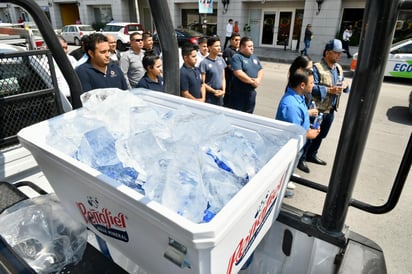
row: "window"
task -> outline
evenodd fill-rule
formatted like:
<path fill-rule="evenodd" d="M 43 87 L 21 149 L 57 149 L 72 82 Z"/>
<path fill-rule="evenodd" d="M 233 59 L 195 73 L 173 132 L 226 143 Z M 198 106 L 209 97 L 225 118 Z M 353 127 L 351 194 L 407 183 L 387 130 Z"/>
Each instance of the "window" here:
<path fill-rule="evenodd" d="M 113 26 L 107 25 L 103 28 L 103 31 L 107 31 L 105 32 L 111 31 L 111 27 Z"/>
<path fill-rule="evenodd" d="M 411 54 L 412 52 L 412 43 L 407 45 L 406 45 L 400 48 L 399 47 L 398 53 L 407 54 Z"/>

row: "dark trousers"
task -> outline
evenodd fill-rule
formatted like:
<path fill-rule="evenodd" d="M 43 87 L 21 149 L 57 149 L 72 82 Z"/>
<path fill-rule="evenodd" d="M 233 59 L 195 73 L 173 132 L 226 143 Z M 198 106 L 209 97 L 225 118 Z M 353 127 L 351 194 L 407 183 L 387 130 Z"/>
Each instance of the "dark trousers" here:
<path fill-rule="evenodd" d="M 342 41 L 342 46 L 343 48 L 346 52 L 348 58 L 352 57 L 352 56 L 349 51 L 349 40 L 347 41 Z"/>
<path fill-rule="evenodd" d="M 223 106 L 223 97 L 217 97 L 215 96 L 211 93 L 207 92 L 206 95 L 206 102 L 212 104 L 220 106 Z"/>
<path fill-rule="evenodd" d="M 301 154 L 300 161 L 306 161 L 307 153 L 312 142 L 312 140 L 308 139 L 307 139 L 305 144 L 301 151 Z"/>
<path fill-rule="evenodd" d="M 330 129 L 334 119 L 334 112 L 335 111 L 331 110 L 331 113 L 324 113 L 322 123 L 320 127 L 320 132 L 318 136 L 310 142 L 307 149 L 306 158 L 308 158 L 316 156 L 317 154 L 323 139 L 326 138 L 327 135 Z"/>
<path fill-rule="evenodd" d="M 256 92 L 255 90 L 249 91 L 241 91 L 235 90 L 231 92 L 230 101 L 230 105 L 229 107 L 233 109 L 238 110 L 249 113 L 253 113 L 255 107 L 256 101 Z"/>
<path fill-rule="evenodd" d="M 225 41 L 224 45 L 222 49 L 222 52 L 226 47 L 228 42 L 230 41 L 231 37 L 225 37 Z"/>
<path fill-rule="evenodd" d="M 230 100 L 232 85 L 233 72 L 230 69 L 226 68 L 225 71 L 226 86 L 224 98 L 224 106 L 229 107 L 230 105 Z"/>

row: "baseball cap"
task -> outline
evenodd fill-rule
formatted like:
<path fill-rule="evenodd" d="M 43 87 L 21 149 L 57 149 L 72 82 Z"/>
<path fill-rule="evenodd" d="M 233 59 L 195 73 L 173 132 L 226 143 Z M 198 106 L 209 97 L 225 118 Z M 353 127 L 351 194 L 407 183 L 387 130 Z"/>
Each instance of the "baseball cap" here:
<path fill-rule="evenodd" d="M 343 52 L 345 51 L 342 46 L 342 42 L 338 39 L 334 39 L 329 41 L 328 42 L 325 47 L 325 51 L 329 51 L 331 50 L 337 52 Z"/>

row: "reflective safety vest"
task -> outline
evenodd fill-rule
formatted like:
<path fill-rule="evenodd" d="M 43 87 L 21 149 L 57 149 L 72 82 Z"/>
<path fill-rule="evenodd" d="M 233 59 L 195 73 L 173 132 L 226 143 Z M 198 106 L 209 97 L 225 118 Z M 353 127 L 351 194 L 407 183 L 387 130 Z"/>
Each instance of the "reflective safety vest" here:
<path fill-rule="evenodd" d="M 340 95 L 338 95 L 327 93 L 323 99 L 317 96 L 312 95 L 312 100 L 314 100 L 319 111 L 323 113 L 330 113 L 330 111 L 337 110 L 339 103 Z M 319 84 L 328 87 L 333 87 L 334 85 L 331 71 L 327 64 L 323 61 L 314 64 L 318 72 L 319 80 Z M 343 70 L 340 65 L 336 63 L 336 67 L 338 71 L 339 76 L 343 79 Z M 333 103 L 336 98 L 336 104 L 334 105 Z"/>

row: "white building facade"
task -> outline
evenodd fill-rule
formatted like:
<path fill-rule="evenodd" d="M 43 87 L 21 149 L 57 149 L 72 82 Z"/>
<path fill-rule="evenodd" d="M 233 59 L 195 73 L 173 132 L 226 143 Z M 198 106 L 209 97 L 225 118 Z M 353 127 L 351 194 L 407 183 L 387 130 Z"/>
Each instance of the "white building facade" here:
<path fill-rule="evenodd" d="M 217 35 L 221 37 L 225 37 L 225 28 L 229 18 L 239 22 L 240 32 L 242 36 L 247 35 L 253 39 L 255 47 L 284 48 L 291 50 L 295 50 L 302 49 L 305 26 L 308 24 L 312 24 L 313 38 L 311 45 L 311 51 L 321 52 L 327 41 L 340 36 L 344 29 L 343 21 L 350 21 L 348 23 L 354 21 L 361 20 L 365 3 L 364 1 L 330 0 L 324 0 L 320 6 L 316 0 L 297 0 L 293 1 L 267 0 L 232 0 L 227 7 L 226 13 L 222 1 L 214 2 L 214 7 L 215 11 L 213 15 L 206 14 L 202 15 L 201 19 L 206 18 L 209 23 L 216 23 Z M 190 26 L 184 20 L 185 10 L 192 10 L 197 8 L 197 1 L 187 0 L 178 0 L 176 1 L 169 1 L 169 5 L 174 13 L 172 14 L 176 26 Z M 343 20 L 345 11 L 355 10 L 360 15 L 358 19 Z"/>
<path fill-rule="evenodd" d="M 167 0 L 167 6 L 157 8 L 169 8 L 174 26 L 195 29 L 209 35 L 215 34 L 224 39 L 226 25 L 229 19 L 239 22 L 240 32 L 242 36 L 246 35 L 252 38 L 256 47 L 281 48 L 292 50 L 302 50 L 305 25 L 312 24 L 313 38 L 309 52 L 315 52 L 320 53 L 327 41 L 336 37 L 340 38 L 344 28 L 348 25 L 352 25 L 354 33 L 351 43 L 357 45 L 361 30 L 361 26 L 365 1 L 347 0 L 231 0 L 213 0 L 213 14 L 199 14 L 199 0 Z M 50 19 L 53 27 L 57 28 L 80 21 L 81 23 L 93 25 L 97 29 L 112 20 L 126 22 L 138 22 L 143 24 L 146 30 L 155 31 L 148 0 L 37 0 L 39 5 Z M 20 16 L 26 21 L 30 21 L 30 17 L 24 10 L 11 4 L 0 3 L 0 19 L 4 22 L 16 22 Z M 412 10 L 401 11 L 402 26 L 407 32 L 412 29 Z M 229 2 L 224 10 L 223 2 Z"/>

